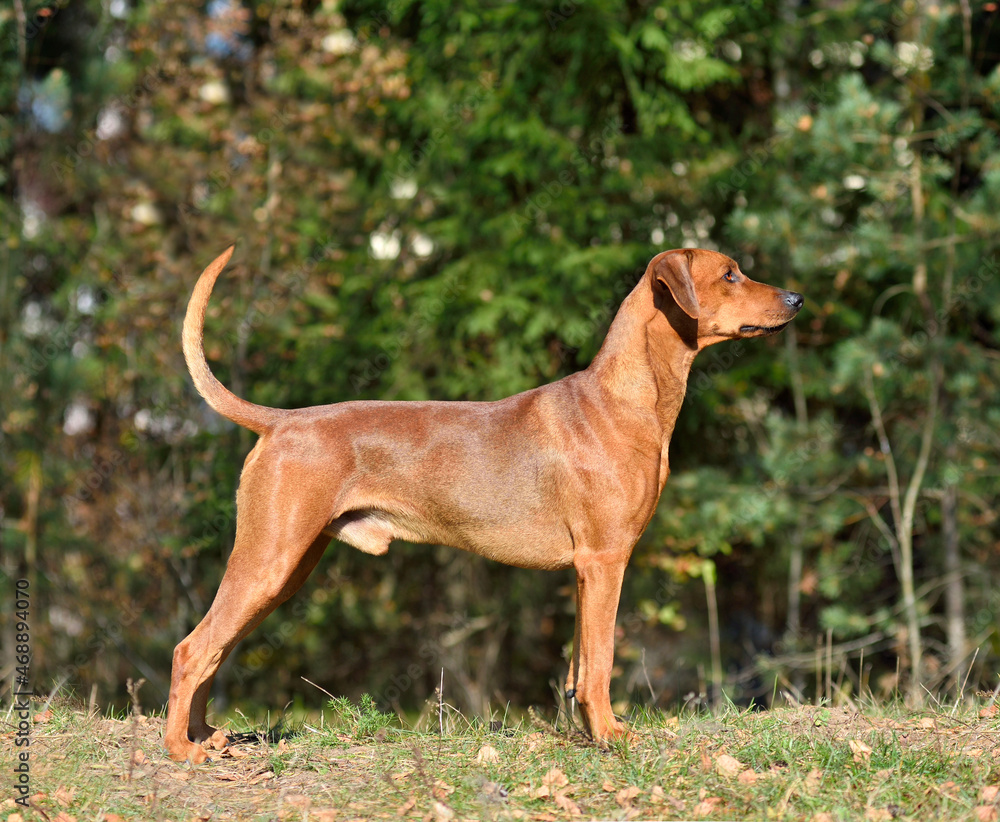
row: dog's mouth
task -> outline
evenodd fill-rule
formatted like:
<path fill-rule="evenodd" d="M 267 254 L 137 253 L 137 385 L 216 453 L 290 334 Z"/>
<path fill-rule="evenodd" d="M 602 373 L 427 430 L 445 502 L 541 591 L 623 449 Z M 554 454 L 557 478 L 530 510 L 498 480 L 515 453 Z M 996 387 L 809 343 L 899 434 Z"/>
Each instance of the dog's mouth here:
<path fill-rule="evenodd" d="M 775 334 L 781 331 L 788 325 L 790 321 L 774 326 L 767 326 L 745 325 L 740 327 L 740 334 L 746 336 L 763 336 Z"/>

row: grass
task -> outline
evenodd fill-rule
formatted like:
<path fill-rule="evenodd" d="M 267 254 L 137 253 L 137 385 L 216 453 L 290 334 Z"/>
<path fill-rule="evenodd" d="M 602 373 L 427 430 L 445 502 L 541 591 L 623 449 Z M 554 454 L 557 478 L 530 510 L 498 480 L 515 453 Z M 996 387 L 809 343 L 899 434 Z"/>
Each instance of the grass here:
<path fill-rule="evenodd" d="M 898 707 L 785 707 L 772 710 L 670 715 L 650 711 L 632 721 L 639 740 L 603 752 L 576 734 L 530 718 L 513 727 L 486 726 L 448 711 L 440 737 L 436 713 L 425 720 L 430 729 L 405 729 L 368 700 L 357 706 L 337 699 L 321 718 L 269 741 L 243 740 L 210 764 L 193 768 L 172 763 L 162 752 L 163 717 L 99 717 L 61 705 L 34 724 L 30 749 L 35 811 L 0 803 L 0 818 L 28 820 L 297 820 L 407 819 L 418 820 L 503 819 L 550 820 L 574 819 L 917 820 L 996 820 L 1000 789 L 1000 715 L 975 709 L 908 712 Z M 0 738 L 4 763 L 14 761 L 14 735 L 8 718 Z"/>

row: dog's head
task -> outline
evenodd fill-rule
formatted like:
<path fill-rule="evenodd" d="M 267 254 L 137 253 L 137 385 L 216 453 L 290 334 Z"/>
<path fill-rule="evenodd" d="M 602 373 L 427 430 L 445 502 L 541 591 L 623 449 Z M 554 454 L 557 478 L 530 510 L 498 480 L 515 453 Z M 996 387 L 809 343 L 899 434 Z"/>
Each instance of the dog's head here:
<path fill-rule="evenodd" d="M 718 252 L 701 249 L 681 249 L 664 252 L 653 258 L 647 269 L 657 303 L 682 338 L 700 349 L 722 340 L 762 336 L 777 333 L 793 319 L 803 305 L 804 297 L 800 294 L 751 280 L 742 273 L 734 260 Z"/>

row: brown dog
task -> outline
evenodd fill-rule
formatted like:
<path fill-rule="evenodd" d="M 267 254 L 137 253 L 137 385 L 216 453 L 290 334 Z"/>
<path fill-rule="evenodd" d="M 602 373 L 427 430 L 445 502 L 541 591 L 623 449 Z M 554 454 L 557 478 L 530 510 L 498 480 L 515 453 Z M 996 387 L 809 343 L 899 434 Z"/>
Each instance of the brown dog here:
<path fill-rule="evenodd" d="M 386 554 L 392 540 L 449 545 L 520 567 L 542 569 L 576 568 L 578 617 L 566 692 L 577 699 L 586 727 L 598 742 L 625 735 L 625 726 L 613 715 L 609 695 L 616 615 L 624 571 L 635 544 L 651 518 L 668 475 L 668 449 L 692 361 L 701 348 L 723 340 L 772 334 L 784 327 L 802 307 L 803 296 L 747 279 L 730 257 L 708 250 L 673 250 L 657 255 L 620 309 L 597 356 L 585 371 L 497 402 L 351 402 L 293 410 L 262 407 L 231 394 L 211 373 L 203 349 L 204 312 L 215 282 L 233 253 L 231 247 L 205 269 L 194 288 L 183 327 L 183 351 L 196 388 L 215 411 L 261 436 L 245 462 L 237 497 L 238 512 L 235 544 L 218 593 L 206 617 L 175 649 L 164 745 L 173 760 L 201 762 L 208 757 L 200 742 L 221 750 L 227 737 L 206 723 L 206 708 L 213 676 L 237 643 L 300 587 L 333 537 L 373 555 Z"/>

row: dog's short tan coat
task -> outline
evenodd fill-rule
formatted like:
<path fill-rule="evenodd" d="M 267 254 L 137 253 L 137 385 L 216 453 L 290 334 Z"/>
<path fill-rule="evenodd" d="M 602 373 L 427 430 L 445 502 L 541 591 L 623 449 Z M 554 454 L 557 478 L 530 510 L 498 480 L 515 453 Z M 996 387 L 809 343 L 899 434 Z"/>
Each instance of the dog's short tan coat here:
<path fill-rule="evenodd" d="M 731 258 L 709 250 L 674 250 L 658 254 L 622 305 L 597 356 L 585 371 L 497 402 L 350 402 L 293 410 L 262 407 L 231 394 L 210 372 L 202 346 L 204 315 L 214 283 L 232 255 L 232 247 L 204 269 L 190 301 L 183 329 L 183 351 L 196 388 L 216 412 L 261 435 L 245 462 L 237 496 L 237 539 L 220 587 L 207 616 L 175 649 L 164 746 L 173 760 L 201 762 L 208 756 L 202 743 L 219 750 L 227 738 L 205 722 L 212 677 L 236 644 L 300 587 L 333 537 L 373 555 L 385 554 L 392 540 L 449 545 L 523 568 L 576 569 L 578 618 L 566 691 L 576 697 L 586 726 L 597 741 L 604 741 L 627 733 L 612 711 L 609 697 L 616 615 L 624 571 L 635 544 L 651 518 L 668 475 L 668 448 L 692 361 L 702 348 L 722 340 L 775 333 L 793 318 L 803 303 L 801 295 L 749 280 Z"/>

